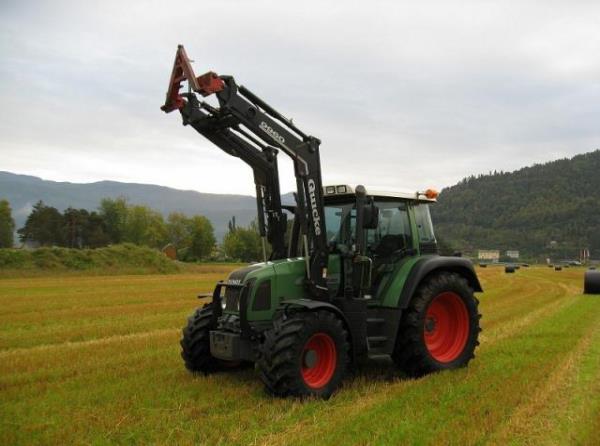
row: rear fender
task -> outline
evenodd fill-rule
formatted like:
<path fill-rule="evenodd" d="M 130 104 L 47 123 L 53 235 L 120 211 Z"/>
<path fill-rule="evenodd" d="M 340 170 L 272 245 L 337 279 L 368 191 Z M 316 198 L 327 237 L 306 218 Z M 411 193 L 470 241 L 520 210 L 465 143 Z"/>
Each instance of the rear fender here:
<path fill-rule="evenodd" d="M 447 272 L 456 273 L 465 278 L 468 282 L 470 287 L 476 292 L 483 292 L 482 288 L 471 261 L 467 259 L 459 257 L 434 256 L 421 259 L 414 265 L 409 274 L 402 290 L 398 304 L 399 308 L 403 309 L 407 307 L 418 286 L 429 276 L 441 272 Z"/>

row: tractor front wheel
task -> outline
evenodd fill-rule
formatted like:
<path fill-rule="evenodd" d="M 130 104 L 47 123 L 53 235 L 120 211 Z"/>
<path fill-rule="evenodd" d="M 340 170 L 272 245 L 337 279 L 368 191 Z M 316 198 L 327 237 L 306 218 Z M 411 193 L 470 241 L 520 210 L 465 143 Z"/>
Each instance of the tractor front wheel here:
<path fill-rule="evenodd" d="M 478 301 L 475 297 L 465 278 L 455 273 L 444 272 L 433 276 L 420 285 L 403 315 L 393 358 L 397 365 L 410 376 L 417 377 L 432 372 L 466 366 L 469 361 L 474 358 L 474 351 L 478 343 L 478 335 L 481 330 L 479 324 Z"/>
<path fill-rule="evenodd" d="M 340 386 L 349 366 L 349 345 L 347 333 L 340 319 L 329 311 L 316 311 L 314 312 L 301 312 L 290 315 L 281 314 L 274 321 L 273 328 L 266 331 L 264 340 L 259 347 L 256 368 L 269 393 L 279 396 L 315 396 L 327 398 Z"/>
<path fill-rule="evenodd" d="M 199 308 L 188 319 L 188 323 L 183 329 L 180 344 L 182 348 L 181 355 L 187 369 L 192 372 L 202 372 L 206 374 L 220 370 L 239 366 L 240 362 L 231 362 L 221 360 L 212 356 L 210 352 L 210 336 L 211 322 L 213 318 L 213 303 L 209 303 Z"/>

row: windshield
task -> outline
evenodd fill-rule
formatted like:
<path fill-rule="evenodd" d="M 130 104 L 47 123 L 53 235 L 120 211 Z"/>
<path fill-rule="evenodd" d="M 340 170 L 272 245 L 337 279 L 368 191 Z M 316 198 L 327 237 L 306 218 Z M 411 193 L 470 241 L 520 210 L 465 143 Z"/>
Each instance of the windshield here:
<path fill-rule="evenodd" d="M 346 243 L 352 243 L 354 238 L 356 219 L 356 211 L 353 203 L 347 204 L 334 204 L 325 206 L 325 217 L 327 232 L 327 238 L 329 242 Z"/>

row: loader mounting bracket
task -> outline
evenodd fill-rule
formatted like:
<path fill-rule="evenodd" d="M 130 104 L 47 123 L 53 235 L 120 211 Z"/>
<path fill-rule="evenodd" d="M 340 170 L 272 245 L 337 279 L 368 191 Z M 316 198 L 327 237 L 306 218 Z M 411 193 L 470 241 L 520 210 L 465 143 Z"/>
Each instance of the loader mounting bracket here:
<path fill-rule="evenodd" d="M 184 98 L 180 93 L 181 83 L 187 79 L 190 89 L 201 94 L 203 97 L 224 90 L 224 82 L 215 72 L 209 72 L 197 77 L 196 76 L 191 65 L 191 61 L 188 57 L 183 46 L 179 45 L 175 58 L 165 102 L 161 109 L 167 113 L 176 110 L 181 109 L 185 106 L 186 102 Z"/>

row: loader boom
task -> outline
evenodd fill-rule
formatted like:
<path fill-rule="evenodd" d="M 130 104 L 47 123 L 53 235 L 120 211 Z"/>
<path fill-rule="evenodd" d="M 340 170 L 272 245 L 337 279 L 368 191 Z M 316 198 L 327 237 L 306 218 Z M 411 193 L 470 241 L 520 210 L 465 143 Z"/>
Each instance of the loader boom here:
<path fill-rule="evenodd" d="M 286 218 L 282 208 L 277 163 L 277 154 L 280 149 L 293 160 L 297 188 L 295 217 L 298 221 L 307 264 L 306 272 L 308 289 L 315 298 L 327 299 L 328 291 L 326 282 L 329 248 L 327 244 L 319 147 L 320 140 L 303 132 L 289 120 L 245 87 L 237 85 L 232 76 L 218 75 L 212 72 L 196 77 L 184 48 L 180 45 L 177 51 L 165 104 L 160 108 L 166 112 L 180 110 L 184 125 L 189 125 L 228 154 L 238 157 L 252 167 L 256 186 L 259 232 L 272 246 L 272 259 L 281 259 L 287 256 L 285 244 Z M 205 97 L 214 94 L 218 98 L 219 107 L 214 107 L 198 98 L 198 94 Z M 187 80 L 189 92 L 180 94 L 181 83 Z"/>

